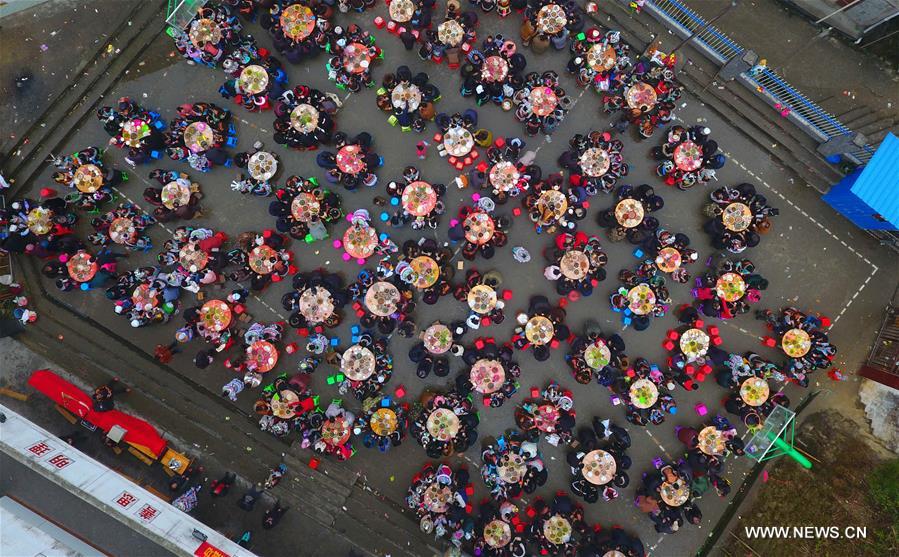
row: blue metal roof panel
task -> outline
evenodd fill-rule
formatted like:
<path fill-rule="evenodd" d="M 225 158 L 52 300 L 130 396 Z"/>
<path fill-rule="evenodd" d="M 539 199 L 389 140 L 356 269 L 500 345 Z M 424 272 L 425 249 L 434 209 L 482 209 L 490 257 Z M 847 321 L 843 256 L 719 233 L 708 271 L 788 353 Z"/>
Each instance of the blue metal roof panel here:
<path fill-rule="evenodd" d="M 899 229 L 899 138 L 890 132 L 884 139 L 873 156 L 851 188 L 851 192 L 894 226 Z"/>

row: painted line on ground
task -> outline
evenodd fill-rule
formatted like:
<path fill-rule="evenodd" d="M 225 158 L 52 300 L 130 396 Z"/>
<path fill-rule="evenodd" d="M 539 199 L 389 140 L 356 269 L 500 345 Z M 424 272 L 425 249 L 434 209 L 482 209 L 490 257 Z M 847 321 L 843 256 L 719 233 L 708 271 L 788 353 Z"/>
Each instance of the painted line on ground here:
<path fill-rule="evenodd" d="M 650 430 L 648 426 L 644 426 L 643 429 L 646 433 L 651 439 L 662 451 L 668 459 L 669 461 L 673 461 L 674 459 L 664 446 L 660 443 Z"/>

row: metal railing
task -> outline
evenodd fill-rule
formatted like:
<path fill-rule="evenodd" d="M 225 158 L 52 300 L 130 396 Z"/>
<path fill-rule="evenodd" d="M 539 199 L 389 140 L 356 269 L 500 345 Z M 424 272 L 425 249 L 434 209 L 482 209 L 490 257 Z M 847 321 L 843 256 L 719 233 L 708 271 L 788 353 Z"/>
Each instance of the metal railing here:
<path fill-rule="evenodd" d="M 689 34 L 696 33 L 694 40 L 701 42 L 707 47 L 710 54 L 721 63 L 725 62 L 743 53 L 744 49 L 718 29 L 710 25 L 700 16 L 686 5 L 675 0 L 649 0 L 646 7 L 652 7 L 663 12 L 680 27 Z"/>
<path fill-rule="evenodd" d="M 853 134 L 852 130 L 845 126 L 834 116 L 810 100 L 773 71 L 767 68 L 760 68 L 742 75 L 757 93 L 764 95 L 769 103 L 782 105 L 788 112 L 788 116 L 819 141 L 823 142 L 835 137 Z M 694 44 L 715 61 L 722 64 L 744 53 L 745 49 L 720 30 L 710 24 L 685 4 L 677 0 L 647 0 L 644 7 L 651 15 L 673 27 L 675 32 L 688 37 L 693 35 Z M 869 145 L 864 145 L 845 154 L 860 164 L 868 162 L 875 152 L 875 148 Z"/>

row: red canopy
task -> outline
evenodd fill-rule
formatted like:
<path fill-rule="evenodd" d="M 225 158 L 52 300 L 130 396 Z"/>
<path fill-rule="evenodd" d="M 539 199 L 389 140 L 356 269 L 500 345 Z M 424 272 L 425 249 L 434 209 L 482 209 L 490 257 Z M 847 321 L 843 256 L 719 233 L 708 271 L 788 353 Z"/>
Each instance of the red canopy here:
<path fill-rule="evenodd" d="M 59 405 L 86 421 L 100 428 L 107 433 L 116 425 L 125 430 L 124 441 L 154 455 L 158 458 L 164 453 L 167 443 L 152 425 L 143 420 L 114 409 L 109 411 L 101 412 L 94 411 L 91 397 L 72 384 L 51 371 L 46 369 L 34 371 L 27 383 L 47 396 Z"/>

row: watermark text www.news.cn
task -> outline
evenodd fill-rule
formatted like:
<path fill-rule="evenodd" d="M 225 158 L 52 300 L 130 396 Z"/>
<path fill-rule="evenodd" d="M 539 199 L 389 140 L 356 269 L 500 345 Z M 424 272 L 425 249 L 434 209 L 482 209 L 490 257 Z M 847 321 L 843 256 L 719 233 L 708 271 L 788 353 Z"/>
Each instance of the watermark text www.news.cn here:
<path fill-rule="evenodd" d="M 867 527 L 857 526 L 840 527 L 836 526 L 755 526 L 751 527 L 744 527 L 744 535 L 750 539 L 867 539 Z"/>

